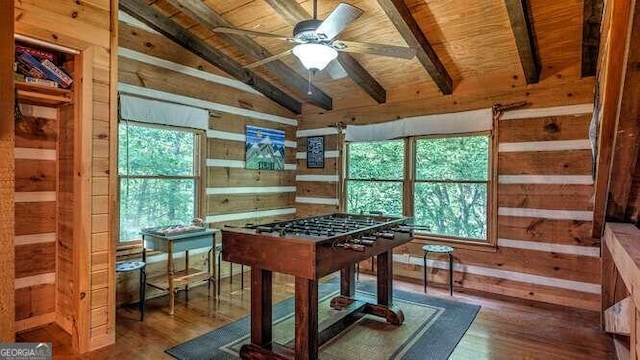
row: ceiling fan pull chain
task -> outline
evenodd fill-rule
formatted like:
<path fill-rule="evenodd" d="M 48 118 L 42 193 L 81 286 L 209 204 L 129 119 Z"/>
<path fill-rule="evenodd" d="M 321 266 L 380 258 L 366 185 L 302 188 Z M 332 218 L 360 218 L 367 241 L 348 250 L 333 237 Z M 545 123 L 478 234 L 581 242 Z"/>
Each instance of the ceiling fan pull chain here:
<path fill-rule="evenodd" d="M 308 90 L 307 94 L 310 95 L 312 95 L 312 71 L 308 71 Z"/>

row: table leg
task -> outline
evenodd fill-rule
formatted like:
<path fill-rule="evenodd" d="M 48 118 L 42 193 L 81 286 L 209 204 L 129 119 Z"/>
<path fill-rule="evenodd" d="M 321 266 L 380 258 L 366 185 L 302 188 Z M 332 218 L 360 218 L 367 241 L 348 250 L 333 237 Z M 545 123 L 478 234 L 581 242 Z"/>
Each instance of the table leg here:
<path fill-rule="evenodd" d="M 387 251 L 377 256 L 377 265 L 378 269 L 377 280 L 377 304 L 367 304 L 365 311 L 374 315 L 384 317 L 388 323 L 395 325 L 399 325 L 403 323 L 404 319 L 404 315 L 402 311 L 393 305 L 393 268 L 392 251 Z"/>
<path fill-rule="evenodd" d="M 340 275 L 341 283 L 340 281 L 341 291 L 341 295 L 333 298 L 330 303 L 331 307 L 337 310 L 340 310 L 348 306 L 354 302 L 355 293 L 356 273 L 356 264 L 350 264 L 350 265 L 342 269 Z"/>
<path fill-rule="evenodd" d="M 318 359 L 318 285 L 317 281 L 296 277 L 295 284 L 295 359 L 300 360 L 313 360 Z M 351 275 L 353 275 L 353 265 L 350 265 L 352 270 Z"/>
<path fill-rule="evenodd" d="M 170 240 L 168 243 L 168 259 L 167 263 L 168 271 L 168 279 L 170 311 L 170 315 L 174 315 L 175 305 L 175 300 L 174 277 L 174 273 L 173 250 L 173 244 Z"/>
<path fill-rule="evenodd" d="M 251 343 L 261 346 L 267 346 L 271 344 L 272 340 L 272 271 L 256 268 L 251 273 Z"/>

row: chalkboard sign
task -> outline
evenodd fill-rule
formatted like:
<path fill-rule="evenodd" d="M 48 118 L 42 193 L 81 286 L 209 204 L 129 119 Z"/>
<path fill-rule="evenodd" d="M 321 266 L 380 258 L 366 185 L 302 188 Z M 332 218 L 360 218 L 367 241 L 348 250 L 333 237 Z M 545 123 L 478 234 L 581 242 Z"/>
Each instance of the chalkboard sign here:
<path fill-rule="evenodd" d="M 307 137 L 307 168 L 324 168 L 324 136 L 315 136 L 313 137 Z"/>

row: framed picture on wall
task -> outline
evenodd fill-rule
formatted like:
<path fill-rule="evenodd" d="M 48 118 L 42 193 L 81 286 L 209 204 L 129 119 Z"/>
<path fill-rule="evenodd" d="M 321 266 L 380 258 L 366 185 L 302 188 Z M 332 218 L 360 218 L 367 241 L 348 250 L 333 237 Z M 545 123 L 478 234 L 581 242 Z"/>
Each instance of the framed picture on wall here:
<path fill-rule="evenodd" d="M 307 168 L 324 168 L 324 156 L 325 152 L 324 145 L 324 136 L 313 136 L 311 137 L 307 137 L 307 154 L 306 158 L 307 164 Z"/>
<path fill-rule="evenodd" d="M 281 130 L 265 128 L 248 125 L 246 127 L 246 145 L 245 168 L 253 170 L 284 170 L 285 133 Z"/>

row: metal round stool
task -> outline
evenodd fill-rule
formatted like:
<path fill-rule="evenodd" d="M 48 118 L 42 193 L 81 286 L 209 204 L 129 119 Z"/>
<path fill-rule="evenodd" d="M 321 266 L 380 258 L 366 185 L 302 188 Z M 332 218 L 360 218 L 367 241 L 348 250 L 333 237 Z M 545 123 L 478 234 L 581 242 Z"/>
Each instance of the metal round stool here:
<path fill-rule="evenodd" d="M 140 321 L 143 321 L 144 315 L 145 288 L 146 286 L 146 263 L 142 261 L 121 261 L 116 263 L 116 273 L 124 273 L 133 271 L 138 270 L 140 271 L 140 285 L 139 294 L 140 299 L 139 301 Z"/>
<path fill-rule="evenodd" d="M 423 259 L 424 291 L 426 294 L 427 290 L 427 255 L 430 253 L 448 254 L 449 258 L 449 285 L 450 295 L 454 294 L 453 293 L 453 251 L 454 251 L 453 247 L 444 245 L 423 245 L 424 255 Z"/>

